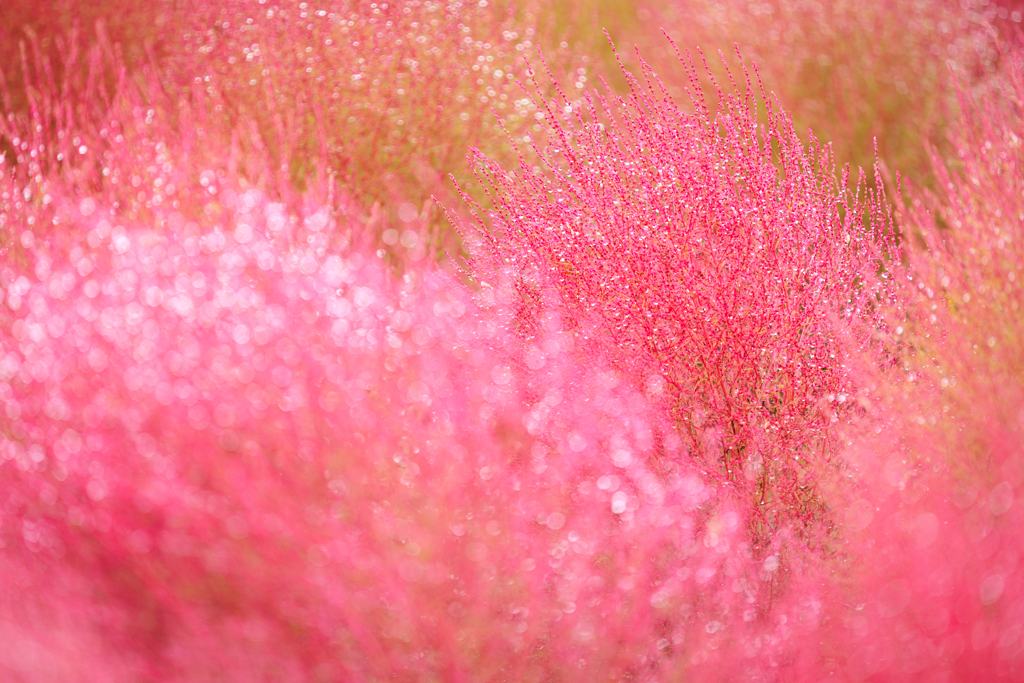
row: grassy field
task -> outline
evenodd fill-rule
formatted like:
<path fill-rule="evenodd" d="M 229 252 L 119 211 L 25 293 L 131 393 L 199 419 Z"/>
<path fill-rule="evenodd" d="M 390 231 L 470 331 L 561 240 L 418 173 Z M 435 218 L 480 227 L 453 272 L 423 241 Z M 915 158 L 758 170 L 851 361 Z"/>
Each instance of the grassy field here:
<path fill-rule="evenodd" d="M 1023 494 L 1024 306 L 1024 64 L 1017 2 L 741 0 L 614 2 L 184 0 L 10 2 L 0 10 L 0 672 L 7 681 L 815 681 L 1024 680 Z"/>

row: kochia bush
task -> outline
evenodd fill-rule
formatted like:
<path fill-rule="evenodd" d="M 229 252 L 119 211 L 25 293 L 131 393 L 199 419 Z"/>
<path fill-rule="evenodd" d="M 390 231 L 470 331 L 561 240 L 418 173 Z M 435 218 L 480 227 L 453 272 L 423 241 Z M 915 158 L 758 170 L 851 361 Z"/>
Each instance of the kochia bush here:
<path fill-rule="evenodd" d="M 658 69 L 664 69 L 668 86 L 675 84 L 665 67 L 673 60 L 662 47 L 662 26 L 678 44 L 730 51 L 736 44 L 747 59 L 757 62 L 761 75 L 792 116 L 802 137 L 810 128 L 819 139 L 831 142 L 836 158 L 869 167 L 879 154 L 892 170 L 920 182 L 934 182 L 931 161 L 924 143 L 929 142 L 947 154 L 946 135 L 956 116 L 955 92 L 948 72 L 951 67 L 971 86 L 983 87 L 997 72 L 1002 59 L 999 44 L 1016 35 L 1024 8 L 1018 0 L 965 0 L 961 2 L 901 0 L 873 3 L 840 0 L 824 3 L 813 0 L 667 0 L 648 3 L 646 31 L 637 31 L 646 55 Z"/>
<path fill-rule="evenodd" d="M 870 353 L 879 302 L 889 288 L 874 273 L 893 256 L 885 202 L 862 186 L 848 187 L 846 172 L 838 184 L 828 147 L 803 148 L 786 114 L 768 103 L 765 124 L 759 126 L 752 83 L 744 95 L 722 95 L 714 116 L 700 96 L 693 64 L 686 62 L 694 89 L 692 114 L 674 103 L 645 64 L 627 99 L 587 98 L 582 108 L 564 99 L 546 104 L 547 141 L 535 151 L 548 165 L 547 177 L 525 163 L 512 175 L 480 156 L 480 168 L 496 190 L 483 254 L 473 264 L 478 271 L 510 272 L 520 294 L 520 325 L 528 338 L 546 282 L 559 291 L 558 306 L 591 351 L 605 358 L 672 416 L 690 456 L 711 478 L 744 500 L 744 523 L 750 525 L 760 552 L 769 553 L 774 535 L 795 524 L 820 544 L 831 522 L 819 496 L 820 478 L 830 476 L 836 447 L 829 429 L 854 385 L 845 363 L 850 354 Z"/>
<path fill-rule="evenodd" d="M 1010 45 L 1005 56 L 1007 67 L 990 91 L 979 97 L 960 91 L 961 116 L 950 141 L 960 161 L 955 170 L 933 156 L 940 190 L 934 195 L 912 187 L 900 223 L 906 235 L 904 268 L 899 270 L 899 306 L 891 312 L 891 335 L 899 349 L 900 366 L 871 379 L 879 389 L 870 397 L 878 434 L 861 435 L 846 452 L 862 488 L 846 510 L 852 566 L 850 585 L 859 595 L 849 600 L 862 608 L 845 616 L 844 650 L 851 670 L 892 679 L 918 680 L 925 672 L 957 679 L 1020 680 L 1024 677 L 1024 647 L 1020 625 L 1024 616 L 1024 586 L 1020 580 L 1023 466 L 1020 435 L 1024 424 L 1022 384 L 1021 269 L 1024 264 L 1024 160 L 1020 147 L 1024 132 L 1020 106 L 1023 97 L 1020 45 Z"/>

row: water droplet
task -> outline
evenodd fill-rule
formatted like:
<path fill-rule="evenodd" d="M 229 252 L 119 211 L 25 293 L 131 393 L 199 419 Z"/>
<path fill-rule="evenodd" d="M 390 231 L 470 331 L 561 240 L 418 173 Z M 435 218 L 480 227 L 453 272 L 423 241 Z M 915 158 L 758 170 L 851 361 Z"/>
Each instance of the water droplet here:
<path fill-rule="evenodd" d="M 611 501 L 611 509 L 614 514 L 621 514 L 626 510 L 628 497 L 623 491 L 618 491 L 613 494 Z"/>

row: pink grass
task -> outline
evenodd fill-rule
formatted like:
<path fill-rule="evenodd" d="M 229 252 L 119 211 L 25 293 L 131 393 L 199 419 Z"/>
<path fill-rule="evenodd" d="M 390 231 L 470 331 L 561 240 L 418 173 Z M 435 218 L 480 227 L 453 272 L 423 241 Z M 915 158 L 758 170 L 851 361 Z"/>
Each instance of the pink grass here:
<path fill-rule="evenodd" d="M 1012 45 L 1006 55 L 1007 68 L 991 91 L 978 98 L 960 91 L 961 116 L 951 141 L 961 164 L 955 171 L 935 158 L 940 194 L 912 190 L 900 225 L 907 234 L 907 267 L 899 279 L 901 307 L 893 314 L 892 335 L 902 348 L 903 365 L 882 382 L 872 398 L 880 436 L 860 439 L 849 451 L 867 496 L 851 505 L 852 551 L 863 558 L 853 566 L 852 586 L 859 586 L 865 611 L 848 619 L 855 647 L 848 649 L 852 661 L 869 662 L 863 671 L 912 680 L 924 672 L 960 679 L 1019 680 L 1024 674 L 1020 625 L 1024 610 L 1024 594 L 1018 577 L 1021 554 L 1019 495 L 1022 483 L 1020 432 L 1022 423 L 1020 306 L 1021 224 L 1024 215 L 1018 139 L 1022 134 L 1019 104 L 1022 95 L 1019 47 Z"/>
<path fill-rule="evenodd" d="M 369 78 L 398 80 L 401 49 L 368 64 L 367 87 L 327 77 L 358 62 L 352 46 L 331 48 L 342 24 L 242 23 L 244 4 L 199 3 L 193 20 L 221 22 L 220 30 L 147 70 L 128 71 L 109 42 L 82 53 L 50 81 L 41 56 L 27 109 L 4 105 L 0 191 L 0 673 L 16 681 L 727 680 L 1010 680 L 1021 677 L 1020 488 L 1019 268 L 1021 89 L 1016 65 L 982 98 L 962 97 L 955 169 L 937 164 L 941 195 L 910 189 L 893 234 L 885 196 L 836 172 L 828 145 L 801 145 L 788 114 L 750 78 L 721 94 L 714 114 L 698 94 L 679 107 L 645 66 L 625 97 L 537 92 L 460 80 L 462 58 L 494 70 L 498 42 L 432 56 L 436 78 L 400 101 Z M 432 192 L 449 153 L 472 136 L 449 116 L 431 113 L 460 93 L 488 136 L 491 104 L 524 154 L 513 174 L 482 151 L 473 156 L 478 182 L 462 225 L 470 256 L 458 278 L 425 256 L 442 241 L 416 194 Z M 246 90 L 248 33 L 261 35 L 261 89 Z M 438 9 L 411 5 L 407 18 L 379 32 L 396 41 Z M 479 21 L 482 32 L 513 29 L 477 5 L 444 21 Z M 373 7 L 361 5 L 347 37 L 377 39 Z M 439 141 L 419 173 L 398 160 L 426 139 Z M 439 21 L 426 46 L 459 38 Z M 680 68 L 696 94 L 701 80 L 688 60 Z M 376 147 L 345 132 L 382 135 Z M 324 40 L 306 53 L 303 30 Z"/>
<path fill-rule="evenodd" d="M 636 32 L 647 57 L 665 77 L 668 87 L 687 85 L 669 74 L 674 58 L 661 37 L 664 28 L 678 44 L 731 53 L 735 44 L 747 59 L 756 63 L 769 89 L 776 94 L 795 121 L 797 131 L 804 139 L 809 128 L 818 139 L 832 143 L 835 158 L 868 168 L 875 163 L 876 150 L 891 168 L 918 182 L 933 184 L 931 160 L 924 144 L 930 142 L 947 155 L 946 136 L 956 117 L 955 92 L 947 71 L 952 65 L 971 86 L 987 83 L 1000 68 L 999 41 L 1012 40 L 1019 27 L 1024 6 L 1015 0 L 958 2 L 902 0 L 871 3 L 851 1 L 770 0 L 766 2 L 688 0 L 651 2 L 637 11 L 644 17 Z"/>
<path fill-rule="evenodd" d="M 698 93 L 689 114 L 669 99 L 656 76 L 643 65 L 643 81 L 631 80 L 629 98 L 613 99 L 589 95 L 576 104 L 564 99 L 544 104 L 547 137 L 536 152 L 548 164 L 548 177 L 524 163 L 511 175 L 481 157 L 479 166 L 496 189 L 490 231 L 482 234 L 487 248 L 473 268 L 511 273 L 520 296 L 520 327 L 528 337 L 547 281 L 559 292 L 558 304 L 590 352 L 609 358 L 619 371 L 671 415 L 690 455 L 713 480 L 744 500 L 744 521 L 752 527 L 758 552 L 767 553 L 776 534 L 796 520 L 807 526 L 823 522 L 816 481 L 831 469 L 835 448 L 829 429 L 853 385 L 845 364 L 847 355 L 866 353 L 877 321 L 872 316 L 886 285 L 873 276 L 892 248 L 884 205 L 860 185 L 836 184 L 829 149 L 816 144 L 805 152 L 786 114 L 768 106 L 766 126 L 758 126 L 751 83 L 743 96 L 720 94 L 719 113 L 713 117 Z"/>

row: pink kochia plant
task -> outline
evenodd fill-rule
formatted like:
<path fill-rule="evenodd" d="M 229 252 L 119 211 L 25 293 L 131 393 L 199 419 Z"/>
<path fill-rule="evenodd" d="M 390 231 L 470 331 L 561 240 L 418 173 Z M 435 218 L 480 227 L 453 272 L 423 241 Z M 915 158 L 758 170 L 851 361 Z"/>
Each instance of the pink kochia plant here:
<path fill-rule="evenodd" d="M 884 2 L 793 0 L 669 0 L 652 6 L 658 20 L 649 22 L 651 30 L 664 25 L 677 43 L 720 49 L 738 45 L 744 56 L 756 63 L 760 72 L 788 109 L 801 133 L 810 127 L 820 139 L 830 141 L 836 158 L 853 163 L 871 164 L 873 150 L 906 177 L 924 181 L 932 170 L 924 142 L 943 143 L 952 118 L 953 88 L 948 71 L 951 65 L 971 84 L 984 84 L 999 63 L 998 42 L 1014 35 L 1021 18 L 1019 0 L 890 0 Z M 660 32 L 650 31 L 649 45 L 661 43 Z"/>
<path fill-rule="evenodd" d="M 921 680 L 926 674 L 951 680 L 1024 680 L 1024 583 L 1021 578 L 1024 469 L 1024 332 L 1020 310 L 1024 303 L 1024 153 L 1022 57 L 1019 44 L 1006 47 L 1005 70 L 983 96 L 960 92 L 960 115 L 950 142 L 960 161 L 954 170 L 933 156 L 939 187 L 936 195 L 913 189 L 899 221 L 905 235 L 905 268 L 899 269 L 899 306 L 892 311 L 889 336 L 899 350 L 900 366 L 870 378 L 879 388 L 869 399 L 875 434 L 855 438 L 845 453 L 859 484 L 844 513 L 851 557 L 848 604 L 857 606 L 844 614 L 833 651 L 852 676 L 890 680 Z"/>
<path fill-rule="evenodd" d="M 830 428 L 843 411 L 844 396 L 856 387 L 845 365 L 848 355 L 870 353 L 878 303 L 888 286 L 874 274 L 891 256 L 892 241 L 884 202 L 862 185 L 849 188 L 845 171 L 838 183 L 829 150 L 813 140 L 805 151 L 787 115 L 769 104 L 760 125 L 750 80 L 745 95 L 722 95 L 715 115 L 700 97 L 695 69 L 686 62 L 693 84 L 692 112 L 675 105 L 646 64 L 625 99 L 588 96 L 582 107 L 563 100 L 546 104 L 547 144 L 535 152 L 548 163 L 547 177 L 525 164 L 511 174 L 479 155 L 479 168 L 496 190 L 483 252 L 473 266 L 509 275 L 518 291 L 522 334 L 533 335 L 536 311 L 544 310 L 544 286 L 557 290 L 557 306 L 589 352 L 603 357 L 671 416 L 690 459 L 729 497 L 739 500 L 756 554 L 769 555 L 781 534 L 806 532 L 809 544 L 825 544 L 833 521 L 819 487 L 831 474 L 837 443 Z"/>
<path fill-rule="evenodd" d="M 65 14 L 24 9 L 9 17 L 0 49 L 22 72 L 14 82 L 1 83 L 4 116 L 33 113 L 46 130 L 65 130 L 69 119 L 78 120 L 72 137 L 52 140 L 66 157 L 81 144 L 92 150 L 116 135 L 101 106 L 126 83 L 144 83 L 148 98 L 133 104 L 167 120 L 162 125 L 196 126 L 198 149 L 213 138 L 224 144 L 223 171 L 286 195 L 293 190 L 325 191 L 331 176 L 358 208 L 372 215 L 369 226 L 393 257 L 427 257 L 459 245 L 432 199 L 458 202 L 444 174 L 464 168 L 465 151 L 471 143 L 499 155 L 509 146 L 486 109 L 494 107 L 508 117 L 508 126 L 525 128 L 535 122 L 514 81 L 539 38 L 526 8 L 512 13 L 495 3 L 404 0 L 378 2 L 343 0 L 259 2 L 247 0 L 107 0 L 103 10 L 118 17 L 92 27 L 96 9 L 79 0 Z M 115 164 L 107 169 L 129 184 L 133 174 Z M 63 22 L 87 24 L 82 31 L 60 32 Z M 12 23 L 23 17 L 34 18 L 33 29 Z M 567 69 L 570 62 L 566 49 L 555 60 Z M 180 100 L 192 105 L 180 111 Z"/>
<path fill-rule="evenodd" d="M 240 165 L 252 150 L 273 157 L 270 176 L 303 188 L 323 181 L 316 172 L 334 173 L 349 195 L 368 206 L 380 201 L 379 231 L 405 232 L 403 203 L 419 208 L 433 198 L 457 202 L 444 173 L 463 168 L 466 147 L 480 144 L 497 155 L 508 145 L 487 111 L 494 107 L 508 117 L 510 126 L 525 129 L 534 122 L 514 80 L 539 39 L 527 9 L 486 2 L 324 0 L 318 3 L 283 0 L 265 5 L 243 0 L 193 0 L 174 14 L 174 30 L 165 30 L 167 42 L 175 46 L 161 64 L 161 81 L 178 92 L 200 92 L 215 111 L 208 125 L 230 131 L 241 151 Z M 412 252 L 458 247 L 446 224 L 435 221 L 433 239 Z M 401 252 L 393 235 L 384 240 L 387 248 Z M 563 49 L 556 59 L 566 70 L 570 64 Z M 400 246 L 414 240 L 410 234 Z"/>

